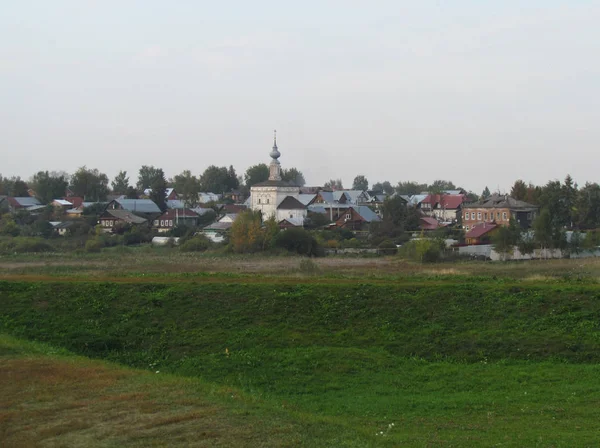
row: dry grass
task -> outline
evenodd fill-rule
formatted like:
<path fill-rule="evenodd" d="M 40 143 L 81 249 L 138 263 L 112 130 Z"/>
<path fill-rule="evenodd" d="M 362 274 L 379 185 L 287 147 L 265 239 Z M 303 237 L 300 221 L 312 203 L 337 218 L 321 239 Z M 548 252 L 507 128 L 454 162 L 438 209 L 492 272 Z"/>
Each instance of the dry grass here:
<path fill-rule="evenodd" d="M 173 446 L 203 447 L 208 446 L 296 446 L 300 441 L 297 428 L 293 424 L 262 420 L 247 409 L 234 412 L 210 397 L 192 381 L 115 368 L 96 362 L 80 359 L 72 360 L 43 357 L 5 357 L 0 357 L 0 437 L 2 447 L 19 447 Z M 275 431 L 269 430 L 272 425 L 278 426 Z"/>

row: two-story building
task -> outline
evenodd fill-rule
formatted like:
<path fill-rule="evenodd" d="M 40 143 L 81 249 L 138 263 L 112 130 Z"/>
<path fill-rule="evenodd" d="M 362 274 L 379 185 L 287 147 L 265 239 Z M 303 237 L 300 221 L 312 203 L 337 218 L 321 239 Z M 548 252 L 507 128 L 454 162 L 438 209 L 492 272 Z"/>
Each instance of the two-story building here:
<path fill-rule="evenodd" d="M 540 207 L 515 199 L 507 195 L 495 194 L 486 199 L 472 203 L 464 204 L 462 214 L 462 225 L 465 231 L 468 231 L 478 224 L 489 223 L 494 223 L 504 226 L 508 226 L 511 219 L 513 219 L 518 223 L 520 227 L 525 229 L 529 228 L 536 217 Z"/>

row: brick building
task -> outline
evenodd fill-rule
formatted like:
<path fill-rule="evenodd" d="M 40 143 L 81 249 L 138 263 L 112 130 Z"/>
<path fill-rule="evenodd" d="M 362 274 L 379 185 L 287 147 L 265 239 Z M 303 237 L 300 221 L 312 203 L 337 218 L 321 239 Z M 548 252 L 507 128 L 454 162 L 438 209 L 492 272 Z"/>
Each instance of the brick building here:
<path fill-rule="evenodd" d="M 526 229 L 530 227 L 538 212 L 539 207 L 513 198 L 507 195 L 502 195 L 494 194 L 488 198 L 473 203 L 463 204 L 462 211 L 462 225 L 464 230 L 468 231 L 478 224 L 489 223 L 495 223 L 499 225 L 507 226 L 512 218 L 518 223 L 520 227 Z"/>

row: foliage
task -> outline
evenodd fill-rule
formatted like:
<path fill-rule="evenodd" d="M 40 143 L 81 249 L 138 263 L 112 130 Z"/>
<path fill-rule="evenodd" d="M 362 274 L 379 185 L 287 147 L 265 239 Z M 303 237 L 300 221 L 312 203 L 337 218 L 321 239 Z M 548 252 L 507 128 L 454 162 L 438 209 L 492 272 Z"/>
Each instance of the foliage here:
<path fill-rule="evenodd" d="M 18 176 L 14 176 L 10 178 L 2 177 L 0 174 L 0 195 L 3 195 L 15 197 L 25 197 L 29 196 L 28 191 L 28 185 Z"/>
<path fill-rule="evenodd" d="M 64 197 L 66 189 L 68 185 L 68 177 L 64 174 L 50 173 L 47 171 L 40 171 L 32 177 L 31 187 L 35 192 L 37 198 L 43 203 L 49 203 L 55 199 Z"/>
<path fill-rule="evenodd" d="M 442 192 L 446 190 L 454 190 L 458 188 L 455 185 L 452 181 L 444 180 L 436 180 L 431 184 L 429 185 L 427 190 L 431 193 L 438 193 Z"/>
<path fill-rule="evenodd" d="M 300 187 L 304 186 L 306 182 L 303 173 L 297 169 L 292 167 L 288 169 L 282 169 L 281 176 L 282 180 L 293 184 Z"/>
<path fill-rule="evenodd" d="M 305 225 L 307 228 L 314 229 L 322 228 L 327 225 L 331 222 L 327 214 L 309 211 L 307 215 L 307 219 L 305 219 Z"/>
<path fill-rule="evenodd" d="M 385 240 L 380 243 L 379 242 L 378 248 L 380 252 L 381 253 L 385 255 L 395 255 L 397 252 L 397 248 L 395 243 L 391 240 Z"/>
<path fill-rule="evenodd" d="M 201 252 L 205 251 L 211 247 L 211 243 L 209 239 L 203 235 L 196 235 L 186 241 L 180 245 L 180 251 L 185 252 Z"/>
<path fill-rule="evenodd" d="M 185 170 L 180 174 L 175 176 L 173 180 L 173 187 L 180 196 L 187 207 L 192 207 L 197 205 L 199 200 L 199 194 L 201 190 L 200 180 L 195 176 L 193 176 L 190 170 Z"/>
<path fill-rule="evenodd" d="M 424 263 L 438 262 L 442 259 L 445 249 L 445 243 L 443 239 L 439 238 L 425 238 L 423 232 L 420 238 L 412 240 L 401 246 L 400 250 L 398 252 L 401 257 L 407 259 Z"/>
<path fill-rule="evenodd" d="M 158 179 L 164 178 L 164 173 L 162 169 L 147 165 L 142 165 L 138 172 L 138 180 L 136 186 L 139 191 L 142 192 L 146 189 L 151 188 L 153 183 Z"/>
<path fill-rule="evenodd" d="M 520 237 L 520 230 L 515 220 L 511 218 L 508 226 L 504 226 L 500 225 L 494 232 L 491 239 L 495 250 L 502 255 L 505 261 L 514 251 L 514 247 L 518 244 Z"/>
<path fill-rule="evenodd" d="M 420 213 L 415 207 L 407 206 L 406 202 L 399 196 L 395 196 L 386 198 L 381 206 L 382 221 L 378 222 L 372 223 L 371 230 L 374 235 L 381 235 L 394 238 L 402 234 L 407 230 L 418 230 L 420 223 Z"/>
<path fill-rule="evenodd" d="M 428 185 L 423 183 L 419 183 L 411 181 L 406 181 L 402 182 L 399 182 L 395 188 L 397 193 L 403 195 L 413 195 L 418 194 L 428 189 Z"/>
<path fill-rule="evenodd" d="M 368 190 L 369 184 L 368 180 L 367 179 L 364 175 L 358 175 L 354 178 L 352 188 L 354 190 Z"/>
<path fill-rule="evenodd" d="M 9 214 L 4 214 L 0 220 L 0 235 L 6 235 L 15 237 L 20 234 L 20 228 L 18 224 L 14 221 L 13 217 Z"/>
<path fill-rule="evenodd" d="M 162 169 L 157 169 L 155 175 L 152 179 L 150 186 L 149 198 L 157 205 L 162 212 L 167 211 L 166 198 L 167 182 L 164 173 Z"/>
<path fill-rule="evenodd" d="M 262 227 L 262 216 L 260 212 L 251 210 L 247 210 L 239 213 L 230 230 L 229 237 L 230 246 L 235 253 L 251 253 L 260 250 L 264 247 L 264 239 Z"/>
<path fill-rule="evenodd" d="M 562 249 L 566 247 L 566 242 L 565 231 L 551 215 L 548 209 L 544 208 L 533 222 L 533 229 L 535 233 L 535 241 L 540 249 Z"/>
<path fill-rule="evenodd" d="M 491 193 L 488 187 L 486 186 L 483 191 L 481 195 L 481 199 L 486 199 L 490 197 L 491 195 Z"/>
<path fill-rule="evenodd" d="M 395 191 L 394 187 L 393 187 L 389 181 L 385 181 L 383 182 L 378 182 L 372 185 L 371 189 L 374 191 L 378 192 L 382 192 L 388 195 L 392 195 Z"/>
<path fill-rule="evenodd" d="M 331 179 L 323 185 L 323 189 L 327 191 L 334 191 L 343 190 L 343 185 L 342 180 L 338 178 L 339 179 Z"/>
<path fill-rule="evenodd" d="M 237 188 L 239 186 L 237 176 L 232 166 L 228 167 L 219 167 L 211 165 L 204 171 L 199 180 L 201 191 L 219 194 L 225 193 Z"/>
<path fill-rule="evenodd" d="M 266 164 L 262 163 L 250 167 L 245 171 L 244 178 L 245 186 L 249 189 L 253 185 L 268 180 L 269 176 L 269 168 Z"/>
<path fill-rule="evenodd" d="M 94 238 L 87 240 L 85 244 L 85 251 L 91 253 L 95 253 L 100 252 L 104 245 L 102 240 L 97 238 Z"/>
<path fill-rule="evenodd" d="M 108 186 L 108 177 L 97 169 L 88 169 L 85 165 L 76 171 L 71 177 L 71 185 L 70 187 L 76 197 L 82 197 L 87 201 L 105 201 L 109 191 Z"/>
<path fill-rule="evenodd" d="M 121 170 L 115 177 L 111 184 L 112 188 L 112 193 L 118 195 L 127 195 L 129 191 L 130 187 L 129 182 L 129 178 L 126 171 Z"/>
<path fill-rule="evenodd" d="M 275 238 L 275 246 L 301 255 L 313 256 L 317 256 L 321 255 L 321 248 L 310 232 L 298 227 L 291 227 L 277 234 Z"/>
<path fill-rule="evenodd" d="M 520 179 L 516 181 L 515 182 L 511 189 L 510 196 L 518 200 L 526 201 L 527 197 L 528 188 L 524 181 Z"/>
<path fill-rule="evenodd" d="M 4 241 L 0 246 L 0 253 L 35 253 L 52 252 L 55 250 L 53 246 L 43 239 L 38 237 L 24 237 L 18 236 Z"/>

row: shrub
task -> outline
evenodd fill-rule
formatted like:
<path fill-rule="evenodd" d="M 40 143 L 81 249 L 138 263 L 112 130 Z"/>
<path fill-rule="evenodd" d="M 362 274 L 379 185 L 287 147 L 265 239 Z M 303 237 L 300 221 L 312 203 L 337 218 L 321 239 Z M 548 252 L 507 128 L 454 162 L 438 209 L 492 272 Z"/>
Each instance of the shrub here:
<path fill-rule="evenodd" d="M 199 235 L 185 241 L 180 247 L 181 252 L 200 252 L 205 251 L 210 248 L 211 242 L 204 235 Z"/>
<path fill-rule="evenodd" d="M 417 240 L 413 240 L 403 245 L 398 252 L 404 258 L 420 262 L 436 262 L 441 260 L 445 246 L 444 241 L 439 239 L 422 238 Z"/>
<path fill-rule="evenodd" d="M 85 251 L 89 253 L 95 253 L 100 252 L 104 245 L 100 239 L 94 238 L 95 239 L 90 239 L 86 242 L 85 247 Z"/>
<path fill-rule="evenodd" d="M 314 237 L 307 231 L 301 228 L 293 227 L 281 232 L 275 237 L 275 246 L 288 250 L 290 252 L 294 252 L 302 255 L 313 256 L 319 256 L 321 252 L 320 247 Z"/>
<path fill-rule="evenodd" d="M 379 252 L 384 255 L 395 255 L 397 252 L 397 248 L 394 242 L 390 240 L 383 240 L 378 246 Z"/>

